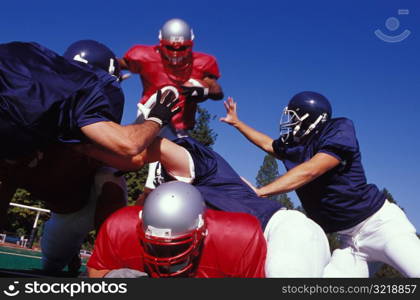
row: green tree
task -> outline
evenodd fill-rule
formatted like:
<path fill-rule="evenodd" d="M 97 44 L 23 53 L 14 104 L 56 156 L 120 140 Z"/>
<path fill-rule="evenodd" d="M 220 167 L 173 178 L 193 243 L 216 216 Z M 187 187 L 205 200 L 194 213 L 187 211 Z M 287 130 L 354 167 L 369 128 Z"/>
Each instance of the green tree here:
<path fill-rule="evenodd" d="M 215 143 L 217 136 L 213 129 L 210 128 L 209 123 L 210 121 L 215 119 L 216 115 L 212 115 L 204 108 L 198 106 L 197 112 L 196 123 L 195 128 L 189 131 L 189 135 L 198 141 L 207 146 L 211 148 L 211 146 Z"/>
<path fill-rule="evenodd" d="M 148 165 L 137 171 L 129 172 L 124 175 L 127 184 L 128 198 L 128 204 L 132 206 L 135 202 L 140 193 L 143 191 L 145 182 L 146 182 L 148 170 Z"/>
<path fill-rule="evenodd" d="M 24 235 L 28 238 L 31 233 L 32 229 L 36 216 L 37 212 L 33 210 L 25 209 L 18 207 L 14 206 L 10 206 L 8 212 L 8 220 L 5 227 L 5 231 L 11 234 L 19 236 Z M 27 191 L 24 189 L 18 188 L 11 200 L 12 203 L 16 203 L 25 205 L 29 206 L 33 206 L 37 207 L 44 208 L 43 202 L 36 199 Z M 48 219 L 49 215 L 43 212 L 40 216 L 39 222 L 41 223 L 47 219 Z"/>
<path fill-rule="evenodd" d="M 266 185 L 270 183 L 279 177 L 278 164 L 276 159 L 272 155 L 267 154 L 264 158 L 263 163 L 258 172 L 256 179 L 256 183 L 258 188 Z M 267 198 L 279 202 L 286 207 L 290 209 L 293 208 L 293 204 L 287 194 L 281 194 L 277 195 L 274 195 Z"/>

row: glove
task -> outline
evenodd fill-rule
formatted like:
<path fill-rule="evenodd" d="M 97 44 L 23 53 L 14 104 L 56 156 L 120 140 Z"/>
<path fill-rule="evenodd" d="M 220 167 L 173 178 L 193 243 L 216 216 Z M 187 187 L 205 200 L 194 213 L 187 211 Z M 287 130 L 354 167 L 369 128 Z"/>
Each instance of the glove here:
<path fill-rule="evenodd" d="M 154 106 L 150 111 L 149 116 L 145 119 L 159 123 L 162 127 L 168 124 L 172 117 L 182 109 L 179 107 L 173 107 L 180 101 L 172 90 L 168 89 L 163 92 L 160 90 L 157 91 L 156 102 Z"/>
<path fill-rule="evenodd" d="M 121 269 L 116 269 L 112 270 L 105 275 L 104 278 L 136 278 L 149 277 L 147 273 L 140 271 L 132 269 L 126 268 L 119 268 Z"/>
<path fill-rule="evenodd" d="M 198 80 L 190 78 L 185 84 L 181 86 L 182 92 L 181 92 L 187 99 L 188 100 L 196 102 L 201 102 L 207 99 L 208 94 L 209 92 L 209 88 L 205 86 L 206 85 Z"/>

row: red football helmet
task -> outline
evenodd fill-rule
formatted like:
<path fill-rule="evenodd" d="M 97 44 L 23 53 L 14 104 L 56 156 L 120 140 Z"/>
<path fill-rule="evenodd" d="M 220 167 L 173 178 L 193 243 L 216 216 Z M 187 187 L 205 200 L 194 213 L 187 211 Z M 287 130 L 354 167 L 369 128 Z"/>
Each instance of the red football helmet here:
<path fill-rule="evenodd" d="M 140 241 L 144 249 L 144 261 L 145 269 L 151 277 L 155 278 L 168 277 L 193 277 L 196 269 L 204 239 L 207 233 L 204 217 L 205 204 L 200 192 L 193 186 L 189 184 L 177 181 L 162 184 L 147 196 L 140 218 L 139 235 Z"/>
<path fill-rule="evenodd" d="M 159 33 L 160 47 L 160 51 L 163 58 L 166 63 L 173 67 L 181 67 L 186 65 L 190 63 L 192 59 L 192 51 L 194 35 L 192 30 L 188 24 L 184 21 L 180 19 L 171 19 L 165 23 Z"/>

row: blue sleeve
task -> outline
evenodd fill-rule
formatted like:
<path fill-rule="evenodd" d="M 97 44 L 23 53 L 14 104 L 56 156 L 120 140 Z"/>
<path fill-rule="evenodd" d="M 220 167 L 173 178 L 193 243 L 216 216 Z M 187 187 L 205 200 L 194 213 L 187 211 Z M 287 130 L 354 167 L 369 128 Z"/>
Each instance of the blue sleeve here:
<path fill-rule="evenodd" d="M 358 141 L 357 140 L 353 123 L 351 120 L 343 118 L 333 120 L 327 127 L 326 127 L 321 136 L 319 142 L 318 152 L 325 153 L 333 156 L 341 161 L 345 160 L 353 154 L 359 151 Z"/>
<path fill-rule="evenodd" d="M 74 111 L 76 119 L 76 125 L 80 128 L 87 125 L 102 121 L 110 121 L 120 123 L 122 116 L 124 100 L 121 91 L 117 88 L 108 85 L 104 87 L 97 87 L 87 95 L 78 101 Z"/>
<path fill-rule="evenodd" d="M 80 128 L 94 123 L 106 121 L 111 121 L 116 123 L 120 123 L 122 118 L 124 103 L 124 96 L 121 89 L 117 83 L 109 82 L 105 84 L 94 84 L 87 88 L 80 90 L 72 97 L 71 101 L 66 101 L 64 104 L 64 108 L 62 111 L 61 128 L 66 128 L 68 130 L 62 130 L 62 133 L 58 139 L 62 142 L 79 142 L 84 140 L 84 136 L 80 133 Z"/>

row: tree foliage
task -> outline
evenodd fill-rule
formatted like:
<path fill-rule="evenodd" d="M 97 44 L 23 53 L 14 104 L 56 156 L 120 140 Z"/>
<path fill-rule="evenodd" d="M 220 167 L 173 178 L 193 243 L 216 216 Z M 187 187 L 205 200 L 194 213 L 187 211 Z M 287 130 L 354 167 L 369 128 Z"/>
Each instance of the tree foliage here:
<path fill-rule="evenodd" d="M 266 185 L 270 183 L 279 177 L 278 164 L 276 159 L 272 155 L 267 154 L 264 158 L 263 163 L 258 172 L 256 179 L 256 184 L 258 188 Z M 281 194 L 277 195 L 274 195 L 267 198 L 279 202 L 286 207 L 290 209 L 293 208 L 293 204 L 287 194 Z"/>
<path fill-rule="evenodd" d="M 8 213 L 8 221 L 5 227 L 5 231 L 18 236 L 22 236 L 23 235 L 27 237 L 30 235 L 37 213 L 36 211 L 27 209 L 23 209 L 19 207 L 14 206 L 10 206 Z M 17 190 L 12 199 L 11 202 L 25 205 L 29 206 L 33 206 L 37 207 L 44 208 L 43 202 L 36 199 L 27 191 L 24 189 L 17 189 Z M 40 216 L 38 225 L 49 218 L 49 214 L 43 212 Z"/>
<path fill-rule="evenodd" d="M 210 129 L 209 122 L 217 116 L 212 115 L 204 108 L 198 106 L 197 111 L 196 125 L 193 129 L 189 131 L 189 135 L 198 141 L 207 146 L 211 148 L 211 147 L 216 142 L 217 135 L 211 127 Z"/>

